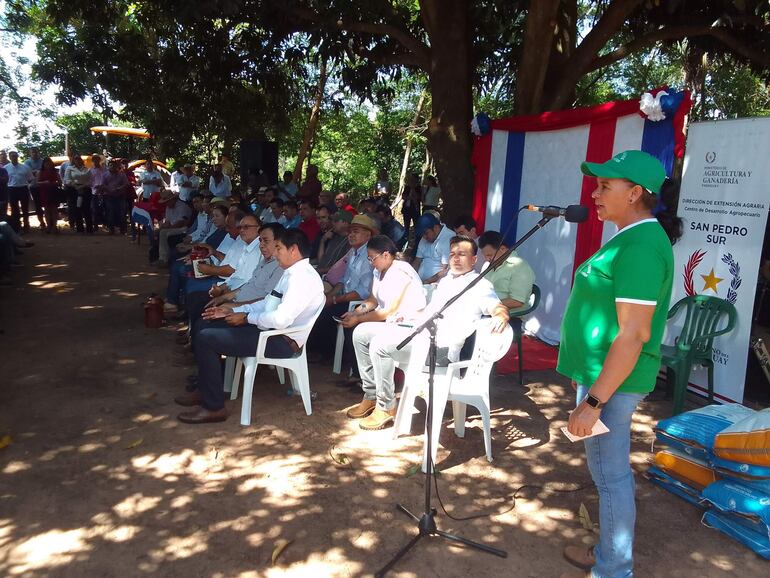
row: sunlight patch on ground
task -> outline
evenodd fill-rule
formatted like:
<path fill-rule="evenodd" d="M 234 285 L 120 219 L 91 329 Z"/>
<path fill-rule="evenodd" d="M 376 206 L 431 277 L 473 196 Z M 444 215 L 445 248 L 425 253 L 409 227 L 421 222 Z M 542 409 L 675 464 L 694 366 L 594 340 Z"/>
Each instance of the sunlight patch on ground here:
<path fill-rule="evenodd" d="M 10 575 L 26 575 L 34 570 L 66 565 L 75 559 L 76 555 L 92 549 L 87 543 L 84 529 L 77 529 L 68 531 L 52 530 L 32 537 L 19 543 L 9 554 Z"/>
<path fill-rule="evenodd" d="M 155 496 L 146 496 L 140 493 L 136 493 L 127 497 L 113 507 L 113 511 L 121 518 L 129 518 L 147 511 L 156 507 L 162 498 Z"/>
<path fill-rule="evenodd" d="M 281 567 L 280 563 L 275 567 L 267 568 L 262 575 L 268 578 L 302 578 L 326 576 L 359 576 L 365 570 L 362 564 L 348 560 L 344 550 L 340 548 L 333 548 L 321 554 L 313 553 L 306 559 L 286 567 Z M 291 544 L 282 556 L 291 557 Z"/>
<path fill-rule="evenodd" d="M 31 465 L 27 462 L 19 461 L 11 461 L 3 468 L 2 473 L 7 474 L 11 474 L 16 473 L 30 469 Z"/>
<path fill-rule="evenodd" d="M 82 305 L 84 306 L 80 306 L 74 307 L 74 309 L 79 310 L 91 310 L 102 309 L 105 307 L 101 305 Z"/>

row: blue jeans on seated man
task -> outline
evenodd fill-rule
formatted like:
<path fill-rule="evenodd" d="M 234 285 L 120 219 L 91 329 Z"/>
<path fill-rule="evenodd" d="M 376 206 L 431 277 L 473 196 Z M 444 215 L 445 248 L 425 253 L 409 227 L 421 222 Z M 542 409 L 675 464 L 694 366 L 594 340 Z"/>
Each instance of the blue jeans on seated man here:
<path fill-rule="evenodd" d="M 193 271 L 192 266 L 180 261 L 175 261 L 171 266 L 169 274 L 169 278 L 166 295 L 166 302 L 176 305 L 180 305 L 180 295 L 185 292 L 185 288 L 189 279 L 188 274 Z"/>
<path fill-rule="evenodd" d="M 602 409 L 600 419 L 610 429 L 608 433 L 584 440 L 588 467 L 599 494 L 599 517 L 600 535 L 599 542 L 594 549 L 596 563 L 592 570 L 594 578 L 618 578 L 633 576 L 633 545 L 636 510 L 635 505 L 635 484 L 630 462 L 630 431 L 634 410 L 646 394 L 620 393 L 616 392 Z M 582 401 L 589 390 L 589 386 L 579 385 L 577 389 L 577 404 Z"/>
<path fill-rule="evenodd" d="M 249 357 L 255 355 L 261 329 L 251 324 L 244 326 L 232 327 L 222 320 L 203 321 L 193 345 L 198 371 L 198 389 L 202 397 L 202 406 L 211 411 L 217 411 L 223 408 L 225 399 L 221 356 Z M 274 336 L 268 339 L 265 352 L 267 356 L 277 358 L 289 358 L 294 356 L 295 352 L 283 336 Z"/>

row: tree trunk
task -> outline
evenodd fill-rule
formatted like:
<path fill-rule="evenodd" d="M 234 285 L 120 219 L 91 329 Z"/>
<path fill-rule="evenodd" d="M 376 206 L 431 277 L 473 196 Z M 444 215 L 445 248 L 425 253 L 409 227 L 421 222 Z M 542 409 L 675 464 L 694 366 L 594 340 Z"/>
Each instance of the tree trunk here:
<path fill-rule="evenodd" d="M 431 43 L 429 79 L 432 98 L 432 114 L 428 126 L 428 147 L 434 159 L 440 183 L 447 218 L 451 220 L 460 215 L 471 213 L 474 179 L 471 163 L 472 139 L 470 131 L 470 124 L 472 117 L 472 88 L 473 84 L 471 52 L 472 42 L 470 34 L 468 0 L 421 0 L 421 15 Z"/>
<path fill-rule="evenodd" d="M 537 113 L 540 109 L 545 81 L 554 42 L 554 32 L 556 28 L 556 16 L 561 0 L 540 0 L 536 2 L 531 2 L 527 13 L 523 48 L 516 79 L 516 109 L 518 114 L 525 115 Z"/>
<path fill-rule="evenodd" d="M 299 150 L 293 174 L 294 181 L 298 183 L 302 182 L 302 170 L 305 159 L 310 149 L 317 127 L 323 99 L 327 77 L 327 70 L 326 59 L 321 61 L 315 97 L 308 123 L 304 132 L 302 145 Z"/>
<path fill-rule="evenodd" d="M 399 198 L 402 193 L 404 188 L 408 170 L 412 147 L 413 132 L 421 117 L 426 95 L 427 94 L 425 88 L 421 93 L 413 119 L 406 132 L 406 140 L 405 151 L 399 178 L 399 186 L 397 195 L 395 201 Z"/>

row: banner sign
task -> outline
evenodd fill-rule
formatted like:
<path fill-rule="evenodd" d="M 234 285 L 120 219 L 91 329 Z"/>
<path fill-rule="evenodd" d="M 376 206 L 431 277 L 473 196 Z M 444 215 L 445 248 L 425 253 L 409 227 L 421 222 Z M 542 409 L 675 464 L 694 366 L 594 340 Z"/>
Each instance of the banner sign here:
<path fill-rule="evenodd" d="M 684 222 L 684 235 L 674 247 L 675 269 L 672 304 L 689 295 L 704 294 L 721 297 L 736 306 L 738 321 L 733 331 L 715 339 L 713 349 L 715 394 L 718 400 L 742 402 L 750 340 L 754 300 L 761 254 L 770 201 L 770 164 L 767 157 L 770 146 L 770 118 L 757 118 L 695 123 L 689 127 L 678 213 Z M 694 367 L 690 377 L 690 387 L 701 393 L 707 389 L 707 370 L 702 367 Z M 685 318 L 682 310 L 668 325 L 665 342 L 671 344 L 680 332 Z"/>
<path fill-rule="evenodd" d="M 676 156 L 682 157 L 684 146 L 683 122 L 691 104 L 689 93 L 652 91 L 664 104 L 662 112 L 653 120 L 640 111 L 640 99 L 611 102 L 591 107 L 484 121 L 485 128 L 475 141 L 472 161 L 476 170 L 473 214 L 479 231 L 494 230 L 505 234 L 509 245 L 538 221 L 541 215 L 517 212 L 525 204 L 566 206 L 579 203 L 589 207 L 589 220 L 579 225 L 556 219 L 517 251 L 534 270 L 542 295 L 541 305 L 527 317 L 526 329 L 548 343 L 559 343 L 561 321 L 571 289 L 575 269 L 617 231 L 616 226 L 599 221 L 591 194 L 596 187 L 596 179 L 582 175 L 580 165 L 582 161 L 605 162 L 619 152 L 630 149 L 643 150 L 659 159 L 670 176 Z"/>

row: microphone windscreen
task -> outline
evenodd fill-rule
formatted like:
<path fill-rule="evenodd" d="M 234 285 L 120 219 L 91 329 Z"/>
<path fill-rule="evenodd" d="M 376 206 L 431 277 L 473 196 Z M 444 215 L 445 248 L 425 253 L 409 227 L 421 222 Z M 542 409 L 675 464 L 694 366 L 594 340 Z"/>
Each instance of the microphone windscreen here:
<path fill-rule="evenodd" d="M 581 205 L 570 205 L 566 208 L 564 217 L 566 221 L 571 222 L 579 223 L 583 222 L 587 220 L 589 215 L 589 211 L 588 207 Z"/>

